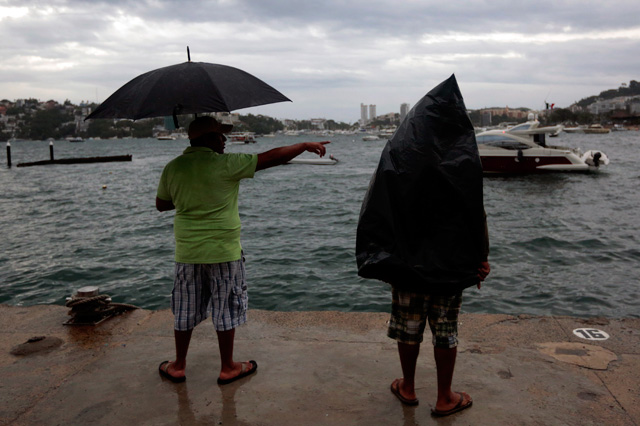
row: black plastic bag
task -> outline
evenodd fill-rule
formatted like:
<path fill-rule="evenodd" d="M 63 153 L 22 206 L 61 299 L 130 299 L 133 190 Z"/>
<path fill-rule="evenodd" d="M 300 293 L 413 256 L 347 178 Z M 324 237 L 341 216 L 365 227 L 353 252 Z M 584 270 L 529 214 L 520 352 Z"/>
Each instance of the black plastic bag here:
<path fill-rule="evenodd" d="M 357 231 L 356 254 L 359 276 L 383 280 L 398 289 L 423 293 L 452 293 L 478 283 L 477 272 L 488 251 L 485 214 L 483 204 L 482 168 L 475 138 L 475 133 L 454 75 L 432 90 L 415 105 L 384 148 L 362 205 Z"/>

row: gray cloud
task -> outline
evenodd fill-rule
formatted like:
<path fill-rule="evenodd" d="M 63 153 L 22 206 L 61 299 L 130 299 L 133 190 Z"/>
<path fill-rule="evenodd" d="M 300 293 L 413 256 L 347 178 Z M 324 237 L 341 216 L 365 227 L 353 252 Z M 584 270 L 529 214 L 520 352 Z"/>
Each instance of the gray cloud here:
<path fill-rule="evenodd" d="M 188 1 L 149 1 L 10 0 L 0 4 L 0 37 L 7 42 L 1 44 L 0 97 L 12 99 L 26 97 L 94 100 L 97 91 L 100 101 L 136 75 L 156 68 L 186 61 L 186 45 L 190 46 L 193 61 L 221 63 L 241 68 L 268 82 L 294 100 L 295 107 L 289 104 L 260 107 L 258 111 L 276 111 L 278 117 L 307 118 L 312 115 L 353 122 L 358 119 L 360 102 L 377 104 L 379 113 L 398 111 L 400 102 L 415 102 L 436 83 L 456 73 L 469 108 L 498 105 L 539 107 L 548 93 L 559 107 L 637 78 L 640 25 L 636 22 L 640 6 L 634 1 L 543 1 L 515 4 L 510 1 L 472 1 L 458 2 L 369 0 L 312 2 L 248 0 Z"/>

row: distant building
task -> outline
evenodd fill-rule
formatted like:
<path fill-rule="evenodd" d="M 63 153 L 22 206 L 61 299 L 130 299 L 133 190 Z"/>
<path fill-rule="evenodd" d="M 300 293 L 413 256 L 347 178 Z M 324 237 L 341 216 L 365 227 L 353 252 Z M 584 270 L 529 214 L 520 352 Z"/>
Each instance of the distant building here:
<path fill-rule="evenodd" d="M 400 121 L 402 122 L 407 115 L 409 111 L 410 107 L 410 104 L 406 103 L 402 103 L 400 107 Z"/>
<path fill-rule="evenodd" d="M 376 105 L 371 104 L 370 106 L 369 104 L 369 120 L 375 120 L 375 119 L 377 116 L 376 109 Z"/>
<path fill-rule="evenodd" d="M 320 130 L 324 130 L 325 128 L 326 119 L 322 118 L 313 118 L 309 120 L 311 121 L 311 123 L 316 129 Z"/>
<path fill-rule="evenodd" d="M 366 105 L 362 103 L 361 102 L 360 109 L 361 109 L 360 114 L 361 115 L 360 122 L 361 125 L 364 125 L 368 123 L 368 109 Z"/>
<path fill-rule="evenodd" d="M 610 99 L 599 100 L 587 106 L 588 111 L 593 114 L 602 114 L 607 113 L 618 110 L 626 110 L 630 97 L 618 97 Z"/>
<path fill-rule="evenodd" d="M 491 112 L 487 111 L 483 111 L 481 115 L 481 127 L 491 126 L 492 124 L 492 116 Z"/>

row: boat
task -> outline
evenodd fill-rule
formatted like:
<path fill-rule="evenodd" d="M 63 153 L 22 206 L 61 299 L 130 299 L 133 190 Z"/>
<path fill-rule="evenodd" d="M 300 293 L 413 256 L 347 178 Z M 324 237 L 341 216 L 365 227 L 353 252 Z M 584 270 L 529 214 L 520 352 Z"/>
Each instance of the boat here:
<path fill-rule="evenodd" d="M 393 127 L 395 128 L 386 128 L 381 130 L 379 134 L 379 138 L 382 139 L 391 139 L 397 129 L 397 127 Z"/>
<path fill-rule="evenodd" d="M 610 133 L 610 129 L 606 128 L 605 128 L 599 124 L 593 124 L 583 129 L 585 134 L 605 134 Z"/>
<path fill-rule="evenodd" d="M 65 139 L 69 142 L 77 143 L 78 142 L 84 142 L 83 138 L 81 137 L 68 137 Z"/>
<path fill-rule="evenodd" d="M 540 123 L 530 116 L 528 121 L 505 130 L 489 130 L 475 135 L 483 168 L 484 174 L 516 174 L 577 171 L 585 172 L 598 170 L 609 163 L 608 157 L 602 152 L 598 150 L 592 150 L 582 153 L 579 149 L 547 145 L 545 135 L 556 133 L 561 126 L 539 127 Z"/>
<path fill-rule="evenodd" d="M 158 137 L 157 135 L 157 140 L 174 140 L 177 139 L 173 136 L 169 135 L 159 135 Z"/>
<path fill-rule="evenodd" d="M 380 140 L 379 136 L 375 135 L 367 135 L 362 138 L 363 141 L 371 141 Z"/>
<path fill-rule="evenodd" d="M 229 140 L 231 144 L 239 144 L 252 143 L 256 143 L 255 133 L 251 132 L 233 132 L 226 134 L 227 139 Z"/>
<path fill-rule="evenodd" d="M 329 158 L 298 158 L 298 157 L 288 161 L 287 164 L 297 164 L 318 165 L 335 165 L 340 161 L 332 155 L 329 155 Z"/>

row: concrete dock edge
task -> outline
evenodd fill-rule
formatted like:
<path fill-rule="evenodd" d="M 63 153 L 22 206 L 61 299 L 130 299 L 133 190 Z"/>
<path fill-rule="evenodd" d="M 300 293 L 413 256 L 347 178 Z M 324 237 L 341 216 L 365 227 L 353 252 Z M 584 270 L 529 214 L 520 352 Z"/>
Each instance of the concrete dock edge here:
<path fill-rule="evenodd" d="M 260 367 L 255 375 L 226 386 L 216 385 L 219 361 L 215 331 L 208 320 L 195 329 L 189 354 L 186 383 L 176 385 L 158 376 L 157 367 L 161 361 L 175 358 L 171 311 L 134 310 L 93 326 L 65 326 L 68 308 L 49 305 L 18 307 L 0 305 L 0 424 L 31 425 L 131 424 L 144 425 L 331 425 L 428 425 L 432 424 L 501 425 L 640 425 L 640 318 L 590 318 L 463 314 L 460 319 L 460 342 L 453 388 L 466 391 L 474 398 L 473 408 L 440 420 L 429 415 L 435 400 L 435 369 L 430 342 L 423 343 L 417 371 L 417 392 L 421 404 L 414 408 L 405 407 L 389 392 L 389 384 L 401 374 L 395 342 L 386 337 L 387 313 L 279 312 L 249 310 L 249 322 L 236 331 L 235 359 L 242 360 L 255 359 Z M 573 332 L 577 329 L 600 330 L 610 336 L 605 340 L 588 340 Z"/>

